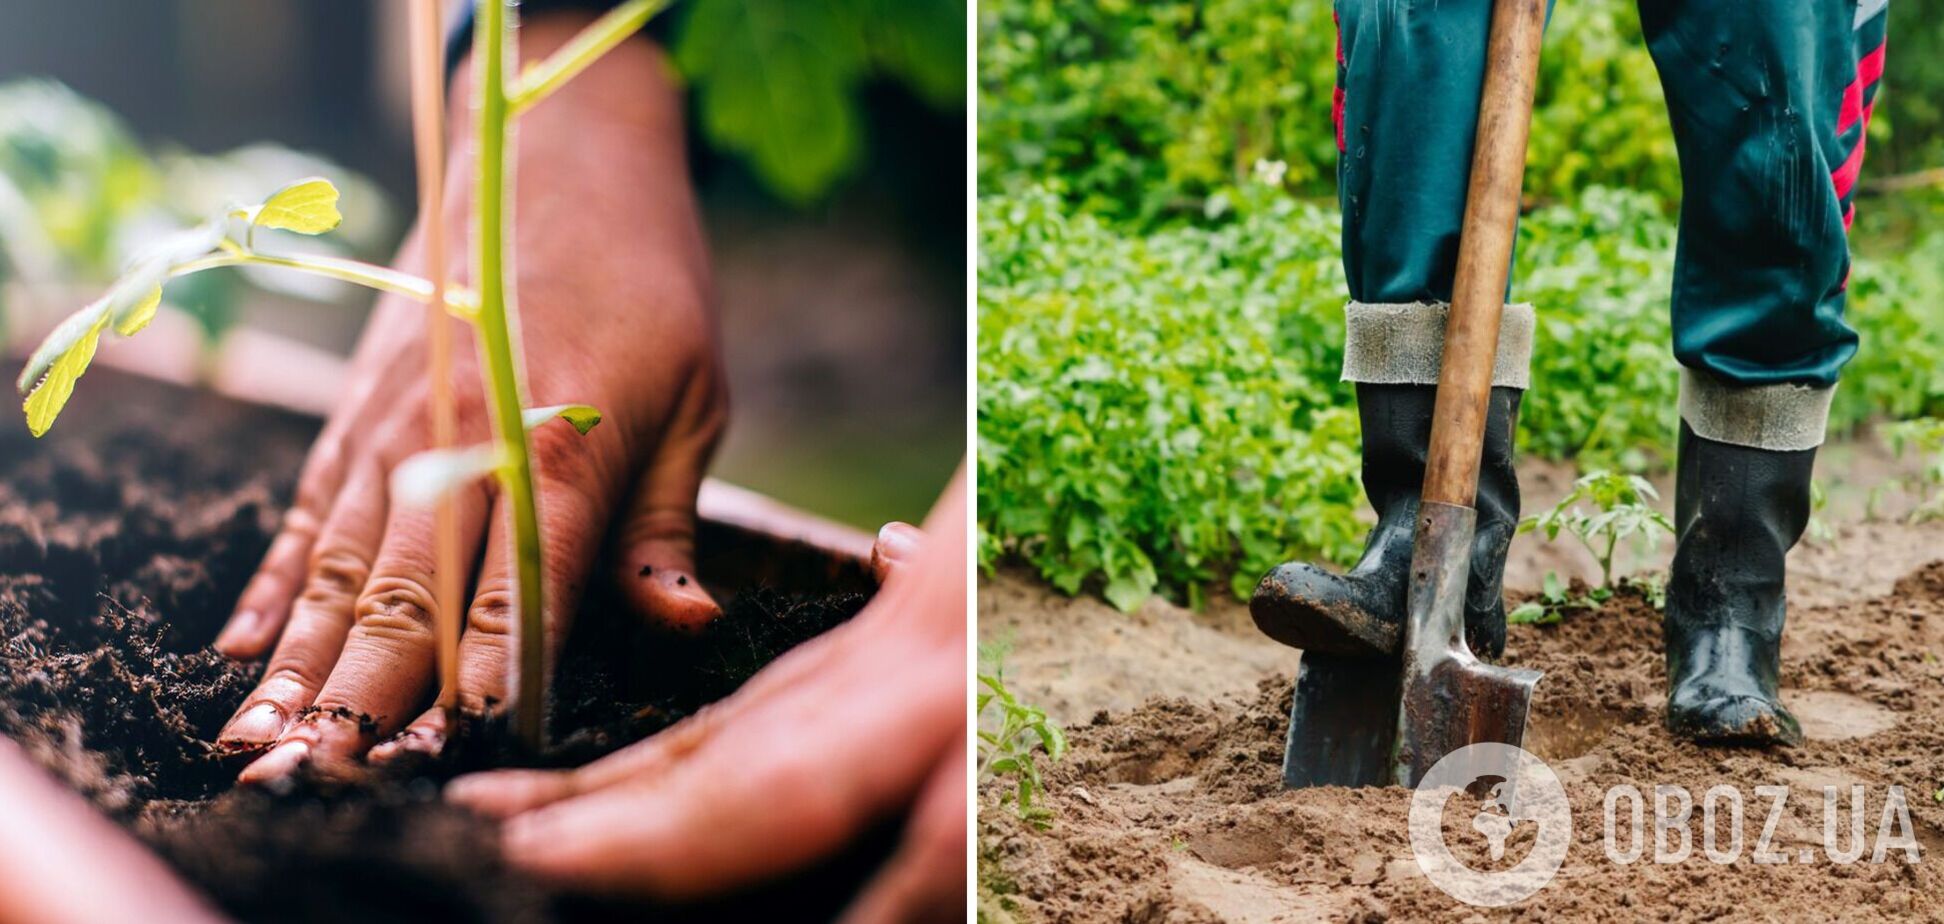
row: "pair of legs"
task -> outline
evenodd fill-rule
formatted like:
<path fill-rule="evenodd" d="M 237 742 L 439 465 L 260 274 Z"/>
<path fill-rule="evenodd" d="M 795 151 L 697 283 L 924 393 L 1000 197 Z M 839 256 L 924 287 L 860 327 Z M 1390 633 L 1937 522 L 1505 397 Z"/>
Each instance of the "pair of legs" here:
<path fill-rule="evenodd" d="M 1679 735 L 1704 740 L 1797 741 L 1801 731 L 1777 699 L 1784 559 L 1808 521 L 1811 471 L 1839 370 L 1857 349 L 1857 335 L 1843 322 L 1851 204 L 1883 58 L 1885 0 L 1639 0 L 1643 30 L 1661 77 L 1679 152 L 1684 186 L 1672 299 L 1673 348 L 1682 371 L 1676 500 L 1678 543 L 1669 584 L 1666 631 L 1670 683 L 1668 725 Z M 1380 518 L 1359 564 L 1347 576 L 1293 563 L 1266 578 L 1252 606 L 1264 631 L 1299 648 L 1366 654 L 1403 615 L 1405 578 L 1463 210 L 1490 17 L 1490 0 L 1339 0 L 1338 90 L 1335 107 L 1348 305 L 1344 379 L 1356 383 L 1364 436 L 1364 482 Z M 1467 622 L 1472 648 L 1489 659 L 1504 646 L 1503 562 L 1519 513 L 1511 446 L 1532 346 L 1533 307 L 1507 307 L 1480 483 Z"/>

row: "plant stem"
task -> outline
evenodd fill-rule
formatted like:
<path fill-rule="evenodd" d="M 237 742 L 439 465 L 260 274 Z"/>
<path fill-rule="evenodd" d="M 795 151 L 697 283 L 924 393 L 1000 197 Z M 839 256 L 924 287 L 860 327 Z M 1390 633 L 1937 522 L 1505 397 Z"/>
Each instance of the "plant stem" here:
<path fill-rule="evenodd" d="M 441 0 L 413 0 L 410 12 L 412 113 L 420 199 L 419 222 L 431 295 L 426 311 L 432 450 L 450 450 L 457 440 L 451 375 L 452 331 L 441 305 L 445 301 L 447 257 L 444 205 L 444 87 Z M 435 505 L 434 580 L 435 631 L 439 688 L 437 704 L 445 713 L 451 730 L 458 704 L 458 652 L 463 609 L 459 526 L 452 498 L 443 496 Z"/>
<path fill-rule="evenodd" d="M 668 5 L 669 0 L 631 0 L 613 9 L 585 28 L 571 40 L 517 78 L 508 96 L 512 114 L 516 116 L 545 98 L 638 30 L 650 19 Z"/>
<path fill-rule="evenodd" d="M 229 267 L 264 266 L 288 269 L 331 278 L 398 295 L 429 304 L 433 301 L 433 285 L 429 280 L 387 268 L 359 261 L 325 256 L 283 256 L 244 251 L 217 253 L 175 266 L 170 273 L 171 279 L 207 270 Z M 448 288 L 445 294 L 446 307 L 449 313 L 467 319 L 478 310 L 469 293 Z"/>
<path fill-rule="evenodd" d="M 507 151 L 509 108 L 505 71 L 510 27 L 507 0 L 478 0 L 473 60 L 478 76 L 478 111 L 476 216 L 479 311 L 476 324 L 497 436 L 506 461 L 499 473 L 503 498 L 509 510 L 516 575 L 519 628 L 519 678 L 514 715 L 514 732 L 527 747 L 538 750 L 544 737 L 544 627 L 541 548 L 537 512 L 517 368 L 512 300 L 506 272 L 505 236 L 510 224 L 506 203 L 510 176 Z"/>

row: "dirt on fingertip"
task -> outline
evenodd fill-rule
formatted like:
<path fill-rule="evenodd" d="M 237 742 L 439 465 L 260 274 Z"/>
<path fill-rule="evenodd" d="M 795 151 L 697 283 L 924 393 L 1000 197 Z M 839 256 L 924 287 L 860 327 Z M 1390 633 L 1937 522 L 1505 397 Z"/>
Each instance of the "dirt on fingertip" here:
<path fill-rule="evenodd" d="M 313 421 L 135 382 L 105 370 L 96 373 L 50 436 L 37 442 L 13 427 L 0 432 L 0 730 L 58 778 L 146 843 L 227 914 L 249 921 L 445 921 L 520 922 L 833 917 L 895 846 L 896 826 L 889 821 L 840 857 L 780 881 L 705 906 L 670 907 L 608 902 L 562 893 L 523 879 L 499 862 L 497 826 L 441 801 L 442 783 L 461 772 L 495 766 L 574 766 L 646 738 L 730 693 L 777 656 L 851 618 L 868 598 L 847 590 L 782 590 L 762 585 L 724 586 L 704 569 L 703 580 L 724 604 L 724 615 L 699 633 L 675 635 L 633 620 L 616 594 L 592 587 L 554 674 L 549 748 L 532 754 L 513 747 L 500 722 L 466 721 L 460 744 L 438 761 L 395 769 L 351 786 L 304 778 L 284 787 L 239 790 L 234 778 L 250 756 L 221 753 L 211 745 L 263 668 L 231 662 L 208 648 L 271 540 L 316 425 Z"/>
<path fill-rule="evenodd" d="M 1396 787 L 1283 790 L 1279 776 L 1294 673 L 1277 670 L 1248 689 L 1215 696 L 1163 697 L 1067 717 L 1071 752 L 1058 763 L 1042 764 L 1050 827 L 1023 822 L 1004 801 L 1005 781 L 985 780 L 978 791 L 979 907 L 987 922 L 1251 922 L 1431 920 L 1837 920 L 1838 918 L 1944 921 L 1944 697 L 1944 562 L 1912 572 L 1886 594 L 1792 610 L 1783 644 L 1783 694 L 1809 739 L 1799 748 L 1707 748 L 1674 739 L 1661 727 L 1665 680 L 1659 611 L 1640 591 L 1624 590 L 1596 611 L 1572 613 L 1556 626 L 1512 626 L 1505 662 L 1546 672 L 1536 691 L 1526 745 L 1558 773 L 1572 813 L 1572 837 L 1563 868 L 1544 889 L 1506 908 L 1468 907 L 1433 885 L 1415 860 L 1408 832 L 1409 791 Z M 1920 852 L 1916 863 L 1894 847 L 1882 862 L 1836 863 L 1823 853 L 1823 786 L 1837 786 L 1846 813 L 1851 784 L 1865 786 L 1865 842 L 1876 845 L 1890 786 L 1900 786 Z M 1723 783 L 1737 788 L 1744 799 L 1743 848 L 1734 862 L 1721 866 L 1704 856 L 1699 807 L 1706 791 Z M 1628 864 L 1609 861 L 1602 818 L 1604 793 L 1625 783 L 1646 797 L 1645 859 Z M 1683 786 L 1695 800 L 1692 851 L 1683 861 L 1654 863 L 1654 786 Z M 1758 864 L 1753 858 L 1770 804 L 1754 787 L 1790 786 L 1769 847 L 1787 861 Z M 1530 837 L 1512 837 L 1503 863 L 1520 861 L 1533 850 Z M 1453 847 L 1468 863 L 1488 865 L 1482 852 Z M 1448 839 L 1476 833 L 1447 819 Z M 1015 687 L 1032 685 L 1014 668 Z"/>

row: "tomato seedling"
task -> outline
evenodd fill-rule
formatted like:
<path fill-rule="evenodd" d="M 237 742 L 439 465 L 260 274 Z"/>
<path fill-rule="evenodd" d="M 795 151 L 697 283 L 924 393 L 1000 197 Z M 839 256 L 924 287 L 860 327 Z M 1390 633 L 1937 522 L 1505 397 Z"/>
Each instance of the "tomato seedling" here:
<path fill-rule="evenodd" d="M 474 161 L 477 292 L 445 288 L 445 310 L 469 323 L 476 333 L 495 434 L 486 445 L 425 451 L 400 464 L 393 474 L 392 492 L 398 503 L 430 504 L 479 477 L 495 476 L 510 509 L 520 632 L 519 682 L 513 719 L 515 732 L 528 747 L 537 749 L 544 738 L 542 554 L 527 430 L 560 416 L 584 434 L 601 421 L 599 411 L 585 404 L 527 408 L 516 355 L 517 323 L 506 251 L 512 228 L 506 196 L 513 170 L 508 140 L 515 117 L 543 100 L 648 22 L 669 0 L 632 0 L 613 9 L 548 57 L 523 71 L 513 67 L 517 46 L 516 0 L 477 0 L 473 48 L 478 142 Z M 257 231 L 263 227 L 317 236 L 340 225 L 339 192 L 329 180 L 313 176 L 288 184 L 254 205 L 235 206 L 142 252 L 104 295 L 64 320 L 33 353 L 17 381 L 29 430 L 38 438 L 54 424 L 107 333 L 132 338 L 154 320 L 167 281 L 202 271 L 235 266 L 268 266 L 334 278 L 430 303 L 436 289 L 430 280 L 380 266 L 341 258 L 268 253 L 257 248 Z"/>

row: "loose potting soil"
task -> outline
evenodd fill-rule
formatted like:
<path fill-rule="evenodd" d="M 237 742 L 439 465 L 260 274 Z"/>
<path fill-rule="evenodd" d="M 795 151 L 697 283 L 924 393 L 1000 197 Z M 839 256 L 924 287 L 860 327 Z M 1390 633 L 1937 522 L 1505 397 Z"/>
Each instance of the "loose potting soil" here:
<path fill-rule="evenodd" d="M 347 788 L 305 780 L 276 792 L 233 787 L 246 757 L 223 756 L 209 746 L 263 669 L 231 662 L 208 648 L 272 536 L 316 423 L 96 372 L 49 438 L 33 442 L 18 425 L 0 429 L 0 731 L 146 843 L 225 911 L 246 920 L 475 921 L 710 919 L 756 915 L 810 920 L 833 915 L 893 844 L 895 828 L 887 823 L 844 856 L 792 878 L 707 906 L 652 908 L 551 894 L 500 866 L 494 825 L 439 801 L 440 784 L 461 771 L 511 762 L 537 766 L 575 766 L 646 737 L 726 694 L 783 651 L 850 618 L 866 600 L 856 593 L 713 587 L 726 599 L 725 616 L 700 636 L 671 639 L 628 619 L 625 605 L 593 587 L 555 673 L 550 728 L 554 744 L 541 754 L 514 755 L 495 724 L 470 722 L 470 737 L 446 760 Z"/>

